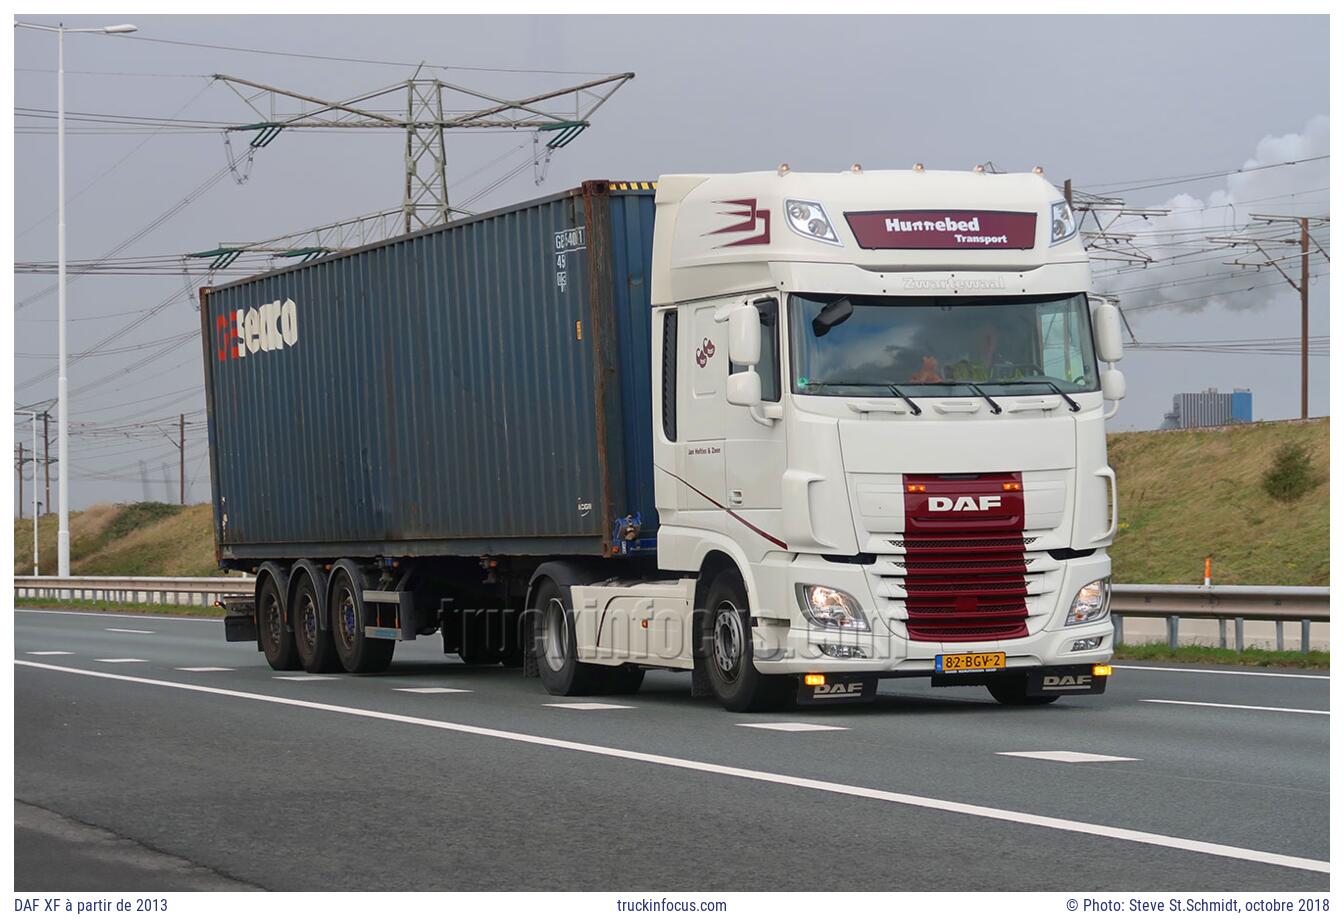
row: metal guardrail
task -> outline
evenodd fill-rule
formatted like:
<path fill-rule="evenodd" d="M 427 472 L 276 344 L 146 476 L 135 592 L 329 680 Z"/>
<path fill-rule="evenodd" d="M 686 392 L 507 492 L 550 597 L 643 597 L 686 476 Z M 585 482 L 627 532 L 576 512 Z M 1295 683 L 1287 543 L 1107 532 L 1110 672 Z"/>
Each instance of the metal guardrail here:
<path fill-rule="evenodd" d="M 1329 621 L 1329 587 L 1253 586 L 1113 585 L 1111 602 L 1117 644 L 1123 641 L 1125 617 L 1166 619 L 1169 645 L 1174 649 L 1179 643 L 1180 619 L 1217 620 L 1221 647 L 1228 647 L 1227 622 L 1234 623 L 1235 648 L 1243 650 L 1245 620 L 1274 622 L 1277 649 L 1284 649 L 1284 623 L 1300 624 L 1302 651 L 1310 650 L 1310 624 Z M 15 596 L 212 606 L 221 595 L 252 592 L 254 579 L 250 577 L 163 578 L 96 576 L 62 578 L 54 576 L 15 576 Z"/>
<path fill-rule="evenodd" d="M 80 576 L 65 578 L 54 576 L 15 576 L 15 598 L 39 598 L 91 600 L 130 603 L 152 603 L 194 606 L 213 606 L 222 594 L 252 593 L 255 580 L 251 577 L 148 577 Z"/>
<path fill-rule="evenodd" d="M 1234 625 L 1236 650 L 1241 651 L 1245 648 L 1244 625 L 1247 620 L 1274 622 L 1277 650 L 1284 650 L 1284 623 L 1300 624 L 1302 652 L 1310 651 L 1310 629 L 1312 622 L 1329 622 L 1329 587 L 1251 586 L 1113 585 L 1111 607 L 1116 630 L 1115 643 L 1123 642 L 1125 617 L 1164 618 L 1167 622 L 1168 646 L 1175 649 L 1178 645 L 1181 618 L 1218 621 L 1220 646 L 1228 648 L 1227 626 L 1229 619 Z"/>

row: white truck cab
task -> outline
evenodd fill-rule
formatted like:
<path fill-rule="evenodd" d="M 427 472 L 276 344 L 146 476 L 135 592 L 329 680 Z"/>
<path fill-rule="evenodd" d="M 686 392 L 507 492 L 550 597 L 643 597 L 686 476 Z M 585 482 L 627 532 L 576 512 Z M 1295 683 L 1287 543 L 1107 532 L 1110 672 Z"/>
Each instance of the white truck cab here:
<path fill-rule="evenodd" d="M 1002 702 L 1023 704 L 1104 690 L 1112 649 L 1109 546 L 1117 526 L 1115 479 L 1106 457 L 1104 423 L 1124 394 L 1118 310 L 1105 301 L 1089 301 L 1090 266 L 1067 202 L 1041 175 L 923 170 L 799 173 L 782 166 L 775 171 L 728 175 L 665 175 L 657 183 L 652 286 L 652 387 L 658 576 L 637 584 L 610 581 L 569 587 L 574 649 L 564 649 L 563 618 L 546 618 L 547 597 L 538 599 L 542 676 L 551 692 L 571 692 L 563 667 L 663 667 L 695 670 L 697 690 L 714 693 L 730 709 L 873 697 L 878 677 L 927 677 L 937 685 L 983 684 Z"/>

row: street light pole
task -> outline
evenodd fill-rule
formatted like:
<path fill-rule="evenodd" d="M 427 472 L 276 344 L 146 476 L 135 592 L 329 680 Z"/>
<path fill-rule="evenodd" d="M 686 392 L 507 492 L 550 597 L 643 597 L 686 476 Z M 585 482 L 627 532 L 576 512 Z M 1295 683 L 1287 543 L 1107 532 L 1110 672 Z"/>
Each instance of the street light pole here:
<path fill-rule="evenodd" d="M 66 283 L 65 156 L 64 38 L 66 32 L 121 34 L 137 31 L 135 26 L 127 24 L 95 28 L 67 29 L 62 25 L 54 26 L 17 22 L 14 26 L 56 33 L 58 38 L 58 158 L 58 379 L 57 383 L 58 419 L 58 454 L 60 461 L 58 476 L 58 525 L 57 544 L 59 577 L 68 577 L 70 573 L 69 492 L 68 485 L 69 458 L 68 437 L 69 410 L 67 386 L 67 308 Z"/>
<path fill-rule="evenodd" d="M 39 521 L 37 493 L 37 471 L 36 452 L 38 433 L 38 413 L 32 411 L 33 433 L 33 467 L 34 471 L 33 486 L 33 576 L 39 575 Z"/>

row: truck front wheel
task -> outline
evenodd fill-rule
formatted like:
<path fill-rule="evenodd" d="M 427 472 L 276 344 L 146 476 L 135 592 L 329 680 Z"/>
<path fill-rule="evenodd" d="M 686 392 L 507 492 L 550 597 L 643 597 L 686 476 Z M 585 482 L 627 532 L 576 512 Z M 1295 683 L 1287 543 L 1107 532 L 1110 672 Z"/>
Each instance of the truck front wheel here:
<path fill-rule="evenodd" d="M 341 664 L 349 673 L 371 673 L 385 671 L 390 664 L 395 648 L 395 640 L 371 638 L 365 634 L 366 616 L 362 596 L 347 570 L 339 567 L 332 578 L 330 617 L 330 635 L 334 637 L 335 650 Z"/>
<path fill-rule="evenodd" d="M 267 577 L 258 593 L 256 607 L 258 632 L 265 657 L 272 669 L 279 671 L 297 670 L 300 665 L 293 633 L 286 626 L 280 591 L 273 578 Z"/>
<path fill-rule="evenodd" d="M 736 572 L 728 571 L 717 576 L 707 592 L 705 609 L 701 613 L 701 655 L 715 695 L 726 710 L 734 712 L 755 711 L 785 707 L 796 691 L 796 682 L 791 677 L 762 674 L 755 668 L 749 610 L 744 586 Z"/>

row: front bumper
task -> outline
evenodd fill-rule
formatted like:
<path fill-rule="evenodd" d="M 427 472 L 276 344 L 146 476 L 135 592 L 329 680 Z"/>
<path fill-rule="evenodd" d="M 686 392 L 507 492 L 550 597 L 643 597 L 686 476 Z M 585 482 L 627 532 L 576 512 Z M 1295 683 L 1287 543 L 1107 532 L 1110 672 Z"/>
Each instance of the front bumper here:
<path fill-rule="evenodd" d="M 790 586 L 797 583 L 826 584 L 853 594 L 870 612 L 871 631 L 831 630 L 816 627 L 795 611 L 790 619 L 758 618 L 753 625 L 754 663 L 761 673 L 772 674 L 834 673 L 889 676 L 929 676 L 936 673 L 935 657 L 947 653 L 1003 651 L 1010 669 L 1089 665 L 1109 661 L 1113 654 L 1114 627 L 1109 616 L 1098 623 L 1065 627 L 1062 622 L 1075 594 L 1086 583 L 1110 575 L 1110 558 L 1102 551 L 1088 557 L 1067 561 L 1059 567 L 1047 607 L 1036 609 L 1028 620 L 1029 635 L 1021 638 L 975 642 L 919 641 L 907 638 L 896 606 L 881 604 L 872 592 L 870 579 L 862 566 L 798 560 L 772 577 L 785 576 Z M 1094 648 L 1075 652 L 1076 642 L 1099 637 L 1100 643 Z"/>

